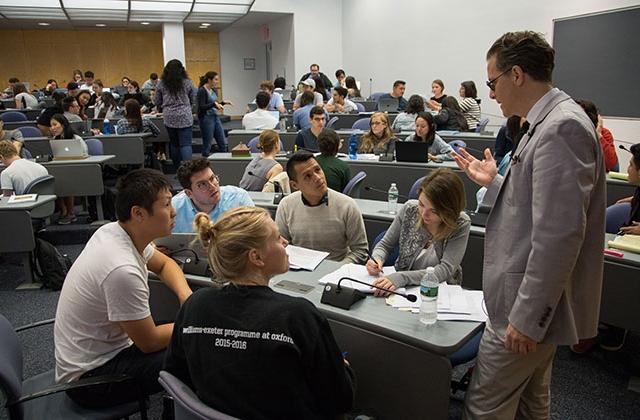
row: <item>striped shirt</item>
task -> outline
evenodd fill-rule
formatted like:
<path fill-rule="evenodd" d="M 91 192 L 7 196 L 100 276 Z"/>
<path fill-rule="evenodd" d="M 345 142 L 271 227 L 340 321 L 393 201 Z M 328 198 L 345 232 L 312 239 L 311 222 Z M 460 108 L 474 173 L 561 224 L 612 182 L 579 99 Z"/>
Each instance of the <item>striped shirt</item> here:
<path fill-rule="evenodd" d="M 480 107 L 478 103 L 475 98 L 460 98 L 458 101 L 463 114 L 467 122 L 468 127 L 470 131 L 474 131 L 479 123 L 481 114 Z"/>

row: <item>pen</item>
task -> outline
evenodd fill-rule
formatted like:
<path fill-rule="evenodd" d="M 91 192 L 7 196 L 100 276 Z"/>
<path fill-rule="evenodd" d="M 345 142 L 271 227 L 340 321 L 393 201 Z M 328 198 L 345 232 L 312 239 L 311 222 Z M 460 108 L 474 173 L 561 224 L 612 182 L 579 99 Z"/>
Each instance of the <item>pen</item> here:
<path fill-rule="evenodd" d="M 367 250 L 368 258 L 372 260 L 373 261 L 377 264 L 380 271 L 380 273 L 384 274 L 383 271 L 382 267 L 380 267 L 380 266 L 377 262 L 373 257 L 368 248 Z"/>
<path fill-rule="evenodd" d="M 620 258 L 624 257 L 624 253 L 617 251 L 616 251 L 609 249 L 605 249 L 603 250 L 604 254 L 616 257 L 620 257 Z"/>

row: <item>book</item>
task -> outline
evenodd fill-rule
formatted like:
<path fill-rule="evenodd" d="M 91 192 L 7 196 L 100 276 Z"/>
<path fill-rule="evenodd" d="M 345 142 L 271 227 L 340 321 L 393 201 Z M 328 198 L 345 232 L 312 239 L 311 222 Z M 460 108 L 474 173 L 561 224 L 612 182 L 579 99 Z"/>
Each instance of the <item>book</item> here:
<path fill-rule="evenodd" d="M 15 203 L 19 203 L 34 202 L 37 200 L 38 194 L 25 194 L 21 195 L 13 195 L 9 197 L 8 202 L 10 204 Z"/>
<path fill-rule="evenodd" d="M 640 235 L 625 234 L 616 236 L 614 240 L 608 241 L 608 246 L 611 248 L 615 248 L 633 252 L 636 253 L 640 253 Z"/>

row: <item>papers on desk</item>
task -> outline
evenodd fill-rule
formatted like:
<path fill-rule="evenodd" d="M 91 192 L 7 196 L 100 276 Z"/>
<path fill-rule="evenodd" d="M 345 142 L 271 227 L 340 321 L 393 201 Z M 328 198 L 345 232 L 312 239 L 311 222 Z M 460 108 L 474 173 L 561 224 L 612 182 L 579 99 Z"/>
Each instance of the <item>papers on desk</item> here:
<path fill-rule="evenodd" d="M 372 284 L 379 277 L 368 275 L 365 265 L 359 265 L 352 263 L 348 263 L 331 273 L 330 273 L 319 279 L 319 284 L 327 284 L 325 283 L 337 284 L 342 277 L 348 277 L 362 281 L 368 284 Z M 368 286 L 347 280 L 345 280 L 340 283 L 343 286 L 355 289 L 365 293 L 373 293 L 374 289 Z M 396 272 L 394 266 L 385 266 L 383 269 L 383 276 Z"/>
<path fill-rule="evenodd" d="M 438 320 L 456 320 L 486 322 L 487 317 L 486 308 L 484 305 L 483 292 L 479 291 L 462 289 L 460 285 L 450 285 L 442 282 L 439 287 L 438 296 Z M 416 295 L 419 299 L 413 303 L 398 295 L 392 295 L 386 299 L 387 304 L 397 309 L 414 313 L 419 313 L 421 304 L 421 298 L 419 286 L 406 287 L 406 293 Z M 399 292 L 404 293 L 404 289 L 398 289 Z"/>
<path fill-rule="evenodd" d="M 374 154 L 359 154 L 361 153 L 357 154 L 357 160 L 364 160 L 379 161 L 379 156 Z"/>
<path fill-rule="evenodd" d="M 633 252 L 636 253 L 640 253 L 640 235 L 624 234 L 626 235 L 622 235 L 616 236 L 614 240 L 608 241 L 608 247 L 615 248 Z"/>
<path fill-rule="evenodd" d="M 11 195 L 8 200 L 7 202 L 8 204 L 17 203 L 35 202 L 37 200 L 38 194 L 24 194 L 22 195 Z"/>
<path fill-rule="evenodd" d="M 330 254 L 327 252 L 323 252 L 305 248 L 291 245 L 289 245 L 285 248 L 289 257 L 290 269 L 299 269 L 312 271 Z"/>

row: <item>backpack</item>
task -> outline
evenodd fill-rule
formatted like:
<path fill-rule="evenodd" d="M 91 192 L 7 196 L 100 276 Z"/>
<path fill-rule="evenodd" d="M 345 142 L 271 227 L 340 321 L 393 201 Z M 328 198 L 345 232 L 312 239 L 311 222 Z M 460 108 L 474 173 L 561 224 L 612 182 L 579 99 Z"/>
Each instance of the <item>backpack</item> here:
<path fill-rule="evenodd" d="M 72 264 L 71 259 L 65 254 L 61 254 L 55 246 L 48 242 L 40 238 L 36 238 L 36 245 L 34 251 L 34 263 L 33 265 L 36 276 L 40 279 L 44 286 L 56 291 L 61 289 L 67 274 Z"/>

